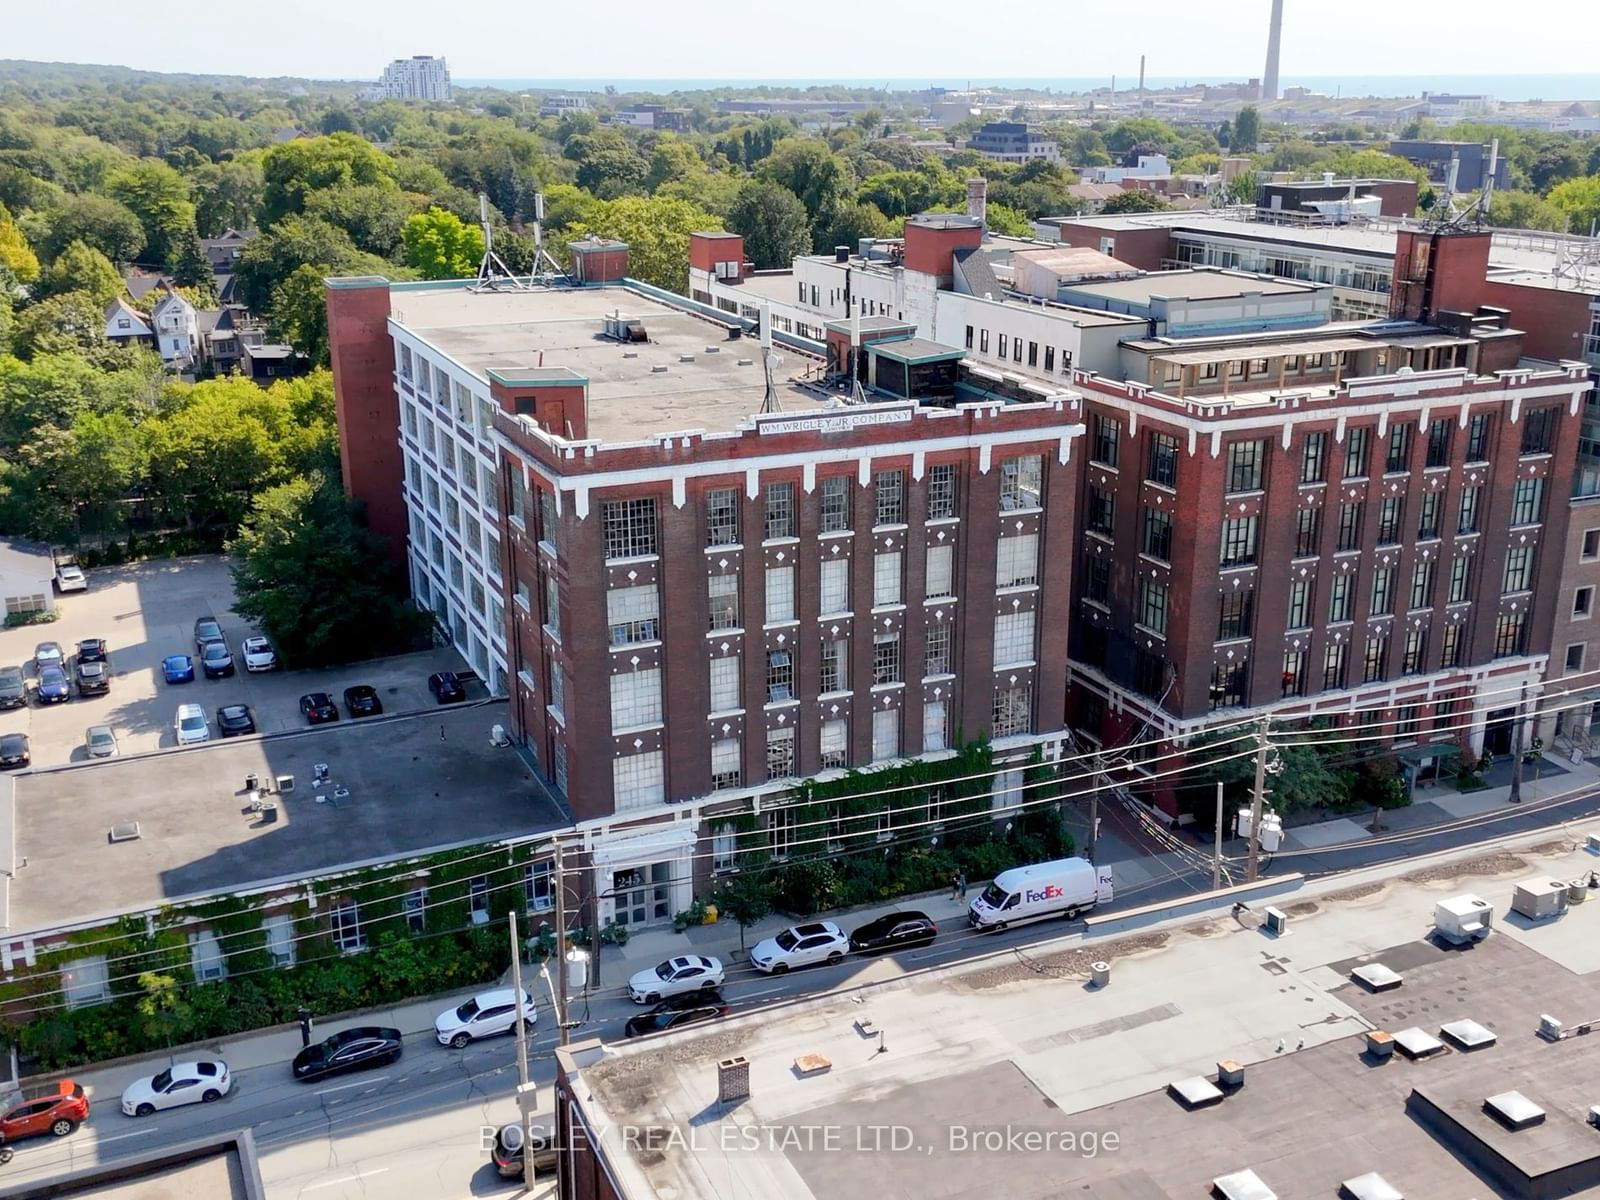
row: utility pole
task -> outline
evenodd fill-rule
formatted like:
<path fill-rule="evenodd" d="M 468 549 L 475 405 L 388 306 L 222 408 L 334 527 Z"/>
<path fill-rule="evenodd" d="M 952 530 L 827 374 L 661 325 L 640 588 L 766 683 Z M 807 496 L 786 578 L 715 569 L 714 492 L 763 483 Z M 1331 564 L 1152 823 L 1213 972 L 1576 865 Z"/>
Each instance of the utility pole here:
<path fill-rule="evenodd" d="M 1513 726 L 1512 767 L 1510 802 L 1514 804 L 1521 803 L 1522 778 L 1523 774 L 1524 728 L 1527 688 L 1525 683 L 1521 688 L 1518 706 Z"/>
<path fill-rule="evenodd" d="M 1224 784 L 1219 779 L 1216 784 L 1216 804 L 1212 882 L 1213 891 L 1221 888 L 1221 875 L 1224 810 Z"/>
<path fill-rule="evenodd" d="M 568 987 L 566 902 L 565 897 L 564 846 L 558 837 L 554 845 L 555 861 L 554 871 L 557 932 L 557 944 L 556 948 L 558 985 L 556 997 L 559 1045 L 569 1044 L 569 1031 L 567 1017 L 567 1003 Z M 598 958 L 598 932 L 596 934 L 593 958 Z"/>
<path fill-rule="evenodd" d="M 1256 734 L 1257 740 L 1252 801 L 1247 878 L 1250 883 L 1257 882 L 1259 865 L 1260 836 L 1265 790 L 1269 719 L 1264 715 L 1259 718 Z"/>
<path fill-rule="evenodd" d="M 517 1095 L 521 1120 L 523 1159 L 523 1179 L 525 1190 L 532 1191 L 535 1179 L 535 1157 L 529 1144 L 529 1136 L 531 1109 L 536 1102 L 536 1091 L 530 1083 L 524 1012 L 525 1003 L 521 969 L 522 949 L 518 933 L 517 913 L 513 907 L 509 913 L 509 930 L 513 981 L 516 1007 L 516 1053 L 519 1083 Z"/>
<path fill-rule="evenodd" d="M 1092 863 L 1096 861 L 1099 820 L 1098 813 L 1100 780 L 1102 772 L 1102 756 L 1097 751 L 1091 759 L 1092 769 L 1088 841 L 1088 860 Z"/>

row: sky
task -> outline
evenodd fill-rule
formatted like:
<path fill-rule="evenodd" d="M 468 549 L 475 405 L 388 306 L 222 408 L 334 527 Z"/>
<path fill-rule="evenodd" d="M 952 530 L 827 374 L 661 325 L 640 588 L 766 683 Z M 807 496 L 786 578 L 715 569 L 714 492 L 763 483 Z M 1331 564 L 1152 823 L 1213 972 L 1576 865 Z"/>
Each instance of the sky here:
<path fill-rule="evenodd" d="M 1151 76 L 1247 77 L 1261 74 L 1270 0 L 870 0 L 817 0 L 761 4 L 728 0 L 607 0 L 603 3 L 521 0 L 277 0 L 240 9 L 187 8 L 179 20 L 157 19 L 149 6 L 118 0 L 10 0 L 11 13 L 0 24 L 0 58 L 115 64 L 149 70 L 370 80 L 392 57 L 444 55 L 455 78 L 856 79 L 869 83 L 899 78 L 1135 77 L 1143 53 Z M 1600 40 L 1600 3 L 1595 0 L 1357 0 L 1286 0 L 1283 76 L 1599 73 L 1591 56 Z"/>

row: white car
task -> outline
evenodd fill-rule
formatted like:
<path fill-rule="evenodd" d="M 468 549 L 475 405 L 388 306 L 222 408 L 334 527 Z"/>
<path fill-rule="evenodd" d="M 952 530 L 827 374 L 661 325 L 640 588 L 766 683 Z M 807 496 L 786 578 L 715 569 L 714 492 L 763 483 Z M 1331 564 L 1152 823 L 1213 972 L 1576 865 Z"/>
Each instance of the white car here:
<path fill-rule="evenodd" d="M 114 732 L 110 726 L 102 724 L 88 727 L 85 736 L 85 747 L 89 758 L 107 758 L 119 756 L 119 746 Z"/>
<path fill-rule="evenodd" d="M 760 971 L 771 974 L 781 974 L 791 969 L 822 963 L 835 963 L 843 960 L 849 950 L 848 938 L 836 923 L 825 921 L 793 926 L 757 944 L 750 952 L 751 963 Z"/>
<path fill-rule="evenodd" d="M 721 987 L 726 979 L 723 964 L 717 958 L 698 955 L 688 955 L 674 958 L 632 976 L 629 982 L 629 995 L 636 1004 L 652 1004 L 668 997 L 701 990 Z"/>
<path fill-rule="evenodd" d="M 197 1103 L 209 1103 L 219 1099 L 231 1090 L 232 1078 L 225 1063 L 216 1060 L 177 1063 L 153 1076 L 137 1080 L 124 1091 L 120 1105 L 125 1115 L 142 1117 L 150 1115 L 157 1111 Z"/>
<path fill-rule="evenodd" d="M 513 1032 L 516 1021 L 516 994 L 514 989 L 504 988 L 478 994 L 459 1006 L 440 1014 L 434 1024 L 437 1039 L 441 1044 L 461 1049 L 474 1039 Z M 523 1020 L 528 1027 L 536 1022 L 536 1012 L 534 1002 L 525 990 L 523 996 Z"/>
<path fill-rule="evenodd" d="M 267 638 L 260 636 L 246 637 L 241 644 L 241 656 L 248 672 L 264 672 L 274 670 L 278 664 L 274 650 Z"/>
<path fill-rule="evenodd" d="M 181 746 L 205 742 L 209 740 L 210 734 L 207 718 L 204 710 L 199 704 L 187 703 L 179 706 L 175 720 L 175 731 L 177 744 Z"/>
<path fill-rule="evenodd" d="M 64 593 L 69 592 L 86 591 L 88 587 L 87 579 L 82 569 L 75 562 L 57 565 L 55 576 L 55 583 L 58 591 Z"/>

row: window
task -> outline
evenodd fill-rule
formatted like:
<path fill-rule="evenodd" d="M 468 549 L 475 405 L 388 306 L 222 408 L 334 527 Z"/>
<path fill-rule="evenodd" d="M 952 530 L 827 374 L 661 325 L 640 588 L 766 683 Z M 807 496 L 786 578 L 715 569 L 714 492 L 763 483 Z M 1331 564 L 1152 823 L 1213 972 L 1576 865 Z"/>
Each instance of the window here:
<path fill-rule="evenodd" d="M 1413 704 L 1399 707 L 1396 711 L 1395 737 L 1402 739 L 1416 738 L 1420 729 L 1420 722 L 1421 706 Z"/>
<path fill-rule="evenodd" d="M 1236 664 L 1217 664 L 1213 668 L 1209 691 L 1211 710 L 1242 705 L 1246 702 L 1248 677 L 1247 662 L 1243 661 Z"/>
<path fill-rule="evenodd" d="M 1448 603 L 1458 603 L 1467 600 L 1470 577 L 1471 558 L 1467 556 L 1458 556 L 1452 560 L 1448 592 Z"/>
<path fill-rule="evenodd" d="M 949 545 L 929 546 L 926 555 L 926 594 L 928 598 L 942 598 L 954 596 L 953 575 L 953 565 L 954 547 Z"/>
<path fill-rule="evenodd" d="M 1178 441 L 1175 436 L 1163 433 L 1152 432 L 1147 435 L 1147 458 L 1146 477 L 1148 481 L 1168 487 L 1176 487 L 1178 452 Z"/>
<path fill-rule="evenodd" d="M 952 518 L 956 516 L 956 468 L 952 463 L 929 466 L 927 476 L 927 495 L 928 519 L 933 520 Z"/>
<path fill-rule="evenodd" d="M 1253 613 L 1253 589 L 1235 589 L 1222 595 L 1219 606 L 1218 641 L 1250 636 Z"/>
<path fill-rule="evenodd" d="M 1600 558 L 1600 529 L 1590 529 L 1584 531 L 1580 556 L 1581 561 L 1594 561 Z"/>
<path fill-rule="evenodd" d="M 1479 532 L 1479 515 L 1482 489 L 1481 485 L 1463 487 L 1458 520 L 1458 533 L 1463 534 Z"/>
<path fill-rule="evenodd" d="M 1166 673 L 1166 661 L 1163 655 L 1151 652 L 1141 647 L 1136 647 L 1134 666 L 1134 690 L 1140 694 L 1159 699 L 1163 695 Z"/>
<path fill-rule="evenodd" d="M 1489 442 L 1492 426 L 1492 415 L 1487 413 L 1477 413 L 1469 417 L 1466 456 L 1466 462 L 1482 462 L 1488 460 Z"/>
<path fill-rule="evenodd" d="M 902 577 L 901 552 L 882 552 L 874 555 L 874 607 L 897 605 L 902 602 Z"/>
<path fill-rule="evenodd" d="M 1575 589 L 1572 610 L 1572 619 L 1588 619 L 1593 613 L 1594 586 L 1585 586 Z"/>
<path fill-rule="evenodd" d="M 1409 469 L 1413 434 L 1415 426 L 1410 422 L 1395 423 L 1389 428 L 1384 470 L 1388 473 L 1403 472 Z"/>
<path fill-rule="evenodd" d="M 1252 564 L 1256 559 L 1257 517 L 1252 516 L 1243 518 L 1231 518 L 1222 522 L 1221 565 L 1225 567 Z"/>
<path fill-rule="evenodd" d="M 820 762 L 822 769 L 838 769 L 846 766 L 848 759 L 848 732 L 846 722 L 840 718 L 823 722 L 820 729 L 819 738 Z"/>
<path fill-rule="evenodd" d="M 950 623 L 941 622 L 928 625 L 925 631 L 925 656 L 924 677 L 934 677 L 952 674 L 952 651 L 953 627 Z"/>
<path fill-rule="evenodd" d="M 949 749 L 947 707 L 943 699 L 924 703 L 923 726 L 923 753 L 931 753 Z"/>
<path fill-rule="evenodd" d="M 1409 607 L 1413 609 L 1425 608 L 1433 604 L 1433 593 L 1436 574 L 1436 565 L 1432 560 L 1418 562 L 1414 564 Z"/>
<path fill-rule="evenodd" d="M 1044 349 L 1044 356 L 1043 369 L 1045 373 L 1052 373 L 1055 368 L 1055 348 L 1047 345 Z"/>
<path fill-rule="evenodd" d="M 227 963 L 216 936 L 210 929 L 189 933 L 191 968 L 197 982 L 217 981 L 227 977 Z"/>
<path fill-rule="evenodd" d="M 1346 442 L 1344 478 L 1360 478 L 1368 475 L 1372 435 L 1372 427 L 1361 427 L 1348 430 Z"/>
<path fill-rule="evenodd" d="M 1005 460 L 1001 465 L 1000 507 L 1002 511 L 1010 511 L 1039 508 L 1041 504 L 1042 470 L 1041 456 L 1029 455 Z"/>
<path fill-rule="evenodd" d="M 1146 578 L 1140 578 L 1138 586 L 1137 624 L 1159 635 L 1165 636 L 1167 624 L 1168 586 Z"/>
<path fill-rule="evenodd" d="M 899 633 L 881 633 L 874 636 L 873 679 L 874 685 L 898 683 L 902 681 L 901 640 Z"/>
<path fill-rule="evenodd" d="M 263 919 L 262 926 L 265 943 L 265 948 L 274 967 L 286 967 L 293 966 L 296 960 L 296 956 L 293 919 L 287 914 L 276 914 Z"/>
<path fill-rule="evenodd" d="M 1567 646 L 1565 656 L 1565 671 L 1578 672 L 1582 670 L 1584 657 L 1585 644 L 1579 643 Z"/>
<path fill-rule="evenodd" d="M 1083 575 L 1085 599 L 1102 605 L 1108 602 L 1109 593 L 1110 560 L 1103 555 L 1085 554 Z"/>
<path fill-rule="evenodd" d="M 998 336 L 997 348 L 998 356 L 1003 359 L 1007 356 L 1009 341 L 1008 335 L 1001 332 Z"/>
<path fill-rule="evenodd" d="M 552 658 L 549 662 L 549 692 L 550 700 L 549 707 L 556 712 L 564 715 L 564 703 L 565 691 L 564 672 L 560 665 Z"/>
<path fill-rule="evenodd" d="M 1037 585 L 1038 534 L 1023 534 L 1009 537 L 1001 537 L 997 544 L 996 587 L 1002 588 Z"/>
<path fill-rule="evenodd" d="M 1374 569 L 1372 580 L 1371 602 L 1370 615 L 1388 615 L 1393 613 L 1394 599 L 1394 569 L 1387 567 Z"/>
<path fill-rule="evenodd" d="M 767 816 L 767 828 L 770 841 L 769 852 L 775 858 L 785 858 L 793 847 L 796 821 L 796 814 L 793 807 L 773 809 Z"/>
<path fill-rule="evenodd" d="M 661 674 L 659 667 L 615 674 L 610 677 L 611 719 L 612 731 L 659 724 L 662 719 L 661 692 Z"/>
<path fill-rule="evenodd" d="M 835 615 L 849 612 L 849 581 L 850 559 L 836 559 L 824 560 L 820 565 L 819 616 Z"/>
<path fill-rule="evenodd" d="M 971 325 L 965 325 L 965 348 L 971 350 L 974 346 L 974 327 Z"/>
<path fill-rule="evenodd" d="M 739 543 L 739 530 L 738 523 L 739 507 L 738 490 L 734 488 L 714 488 L 707 493 L 707 546 L 733 545 Z"/>
<path fill-rule="evenodd" d="M 413 379 L 413 363 L 411 350 L 408 346 L 402 345 L 399 347 L 400 357 L 400 372 L 403 378 L 409 381 Z"/>
<path fill-rule="evenodd" d="M 1559 411 L 1556 407 L 1546 407 L 1528 411 L 1523 416 L 1523 426 L 1520 453 L 1524 455 L 1542 454 L 1550 452 Z"/>
<path fill-rule="evenodd" d="M 1383 498 L 1380 504 L 1380 509 L 1377 540 L 1378 545 L 1396 544 L 1400 541 L 1404 511 L 1404 498 L 1397 495 Z"/>
<path fill-rule="evenodd" d="M 1334 576 L 1331 583 L 1328 619 L 1330 623 L 1351 621 L 1352 617 L 1354 594 L 1354 576 L 1350 573 L 1339 573 Z"/>
<path fill-rule="evenodd" d="M 559 581 L 554 571 L 546 570 L 543 574 L 545 609 L 544 625 L 559 642 L 561 635 L 561 614 Z"/>
<path fill-rule="evenodd" d="M 1418 523 L 1417 536 L 1419 540 L 1437 539 L 1439 535 L 1439 517 L 1443 495 L 1437 491 L 1431 491 L 1423 494 L 1421 501 Z"/>
<path fill-rule="evenodd" d="M 1094 436 L 1091 451 L 1091 461 L 1107 467 L 1117 468 L 1118 462 L 1121 428 L 1121 422 L 1117 419 L 1101 415 L 1094 418 Z"/>
<path fill-rule="evenodd" d="M 1526 610 L 1518 612 L 1502 614 L 1497 622 L 1494 654 L 1496 658 L 1525 654 L 1526 644 Z"/>
<path fill-rule="evenodd" d="M 996 738 L 1028 733 L 1031 729 L 1031 685 L 1018 685 L 995 690 L 992 707 L 991 735 Z"/>
<path fill-rule="evenodd" d="M 526 864 L 524 875 L 525 903 L 530 912 L 543 912 L 554 908 L 556 880 L 554 862 L 544 859 Z"/>
<path fill-rule="evenodd" d="M 1538 478 L 1526 478 L 1517 480 L 1514 486 L 1511 525 L 1516 526 L 1536 523 L 1541 519 L 1544 481 Z"/>
<path fill-rule="evenodd" d="M 1267 446 L 1265 439 L 1231 443 L 1228 448 L 1229 458 L 1227 491 L 1232 493 L 1262 490 Z"/>
<path fill-rule="evenodd" d="M 1027 359 L 1027 365 L 1032 368 L 1037 366 L 1038 356 L 1038 343 L 1031 340 L 1028 344 Z"/>
<path fill-rule="evenodd" d="M 1115 515 L 1115 497 L 1112 492 L 1096 485 L 1091 485 L 1088 490 L 1088 500 L 1087 527 L 1090 531 L 1110 535 L 1113 531 Z"/>
<path fill-rule="evenodd" d="M 357 951 L 365 948 L 366 939 L 361 929 L 359 908 L 355 901 L 344 900 L 335 904 L 330 913 L 330 921 L 332 940 L 338 949 L 345 952 Z"/>
<path fill-rule="evenodd" d="M 794 699 L 793 682 L 793 662 L 791 653 L 786 650 L 767 651 L 766 684 L 766 702 L 770 704 Z"/>
<path fill-rule="evenodd" d="M 1427 633 L 1426 629 L 1411 629 L 1406 632 L 1402 650 L 1401 674 L 1417 674 L 1423 671 L 1426 652 Z"/>
<path fill-rule="evenodd" d="M 898 757 L 900 753 L 900 712 L 896 709 L 882 709 L 874 711 L 872 721 L 872 761 L 876 762 Z"/>
<path fill-rule="evenodd" d="M 1388 635 L 1384 632 L 1369 635 L 1366 644 L 1363 666 L 1363 682 L 1382 681 L 1385 677 L 1385 666 L 1388 650 Z"/>
<path fill-rule="evenodd" d="M 767 625 L 794 621 L 795 613 L 794 569 L 790 566 L 765 569 L 765 618 Z"/>
<path fill-rule="evenodd" d="M 487 924 L 489 917 L 489 887 L 487 877 L 479 876 L 469 879 L 469 922 L 475 925 Z"/>
<path fill-rule="evenodd" d="M 1028 663 L 1034 659 L 1034 639 L 1035 617 L 1033 610 L 999 615 L 994 621 L 994 645 L 993 660 L 996 669 L 1006 666 Z"/>
<path fill-rule="evenodd" d="M 713 631 L 740 628 L 740 616 L 739 575 L 733 573 L 708 576 L 709 620 L 709 629 Z"/>
<path fill-rule="evenodd" d="M 1337 549 L 1341 551 L 1359 550 L 1361 543 L 1362 528 L 1364 517 L 1364 502 L 1341 504 L 1339 519 Z"/>
<path fill-rule="evenodd" d="M 824 694 L 847 691 L 849 686 L 848 681 L 848 639 L 829 639 L 822 643 L 821 652 L 820 692 Z"/>
<path fill-rule="evenodd" d="M 602 516 L 607 560 L 648 556 L 657 554 L 656 510 L 654 498 L 602 502 Z"/>
<path fill-rule="evenodd" d="M 742 709 L 741 657 L 736 654 L 709 659 L 710 699 L 710 711 L 715 713 L 734 712 Z"/>
<path fill-rule="evenodd" d="M 826 533 L 847 531 L 850 527 L 850 480 L 847 476 L 837 475 L 822 478 L 820 486 L 820 531 Z"/>
<path fill-rule="evenodd" d="M 664 757 L 661 750 L 618 757 L 613 762 L 614 808 L 618 811 L 634 810 L 664 802 Z"/>
<path fill-rule="evenodd" d="M 1302 448 L 1302 457 L 1300 475 L 1300 482 L 1305 483 L 1323 482 L 1326 478 L 1327 442 L 1327 432 L 1313 432 L 1306 435 Z"/>
<path fill-rule="evenodd" d="M 1304 695 L 1306 690 L 1304 662 L 1304 653 L 1290 650 L 1284 653 L 1281 677 L 1281 695 L 1285 697 Z"/>
<path fill-rule="evenodd" d="M 742 786 L 741 748 L 739 739 L 730 737 L 714 740 L 711 749 L 711 790 L 720 790 Z"/>
<path fill-rule="evenodd" d="M 795 731 L 793 727 L 767 730 L 767 780 L 791 778 L 795 773 Z"/>
<path fill-rule="evenodd" d="M 1529 590 L 1533 583 L 1534 548 L 1526 546 L 1508 548 L 1503 579 L 1503 592 L 1507 594 Z"/>
<path fill-rule="evenodd" d="M 1453 421 L 1450 417 L 1432 420 L 1428 427 L 1427 446 L 1425 466 L 1429 468 L 1445 467 L 1449 465 L 1452 445 L 1452 429 Z"/>
<path fill-rule="evenodd" d="M 557 511 L 556 496 L 554 492 L 540 489 L 538 494 L 540 522 L 539 537 L 553 547 L 559 546 L 560 536 L 560 517 Z M 522 475 L 520 468 L 512 471 L 515 480 L 520 484 Z"/>
<path fill-rule="evenodd" d="M 1347 680 L 1348 645 L 1341 642 L 1328 645 L 1325 649 L 1323 679 L 1323 690 L 1335 690 L 1345 688 Z"/>
<path fill-rule="evenodd" d="M 1309 628 L 1314 604 L 1314 581 L 1302 579 L 1291 581 L 1286 612 L 1286 628 L 1291 629 Z"/>
<path fill-rule="evenodd" d="M 609 589 L 607 595 L 607 616 L 610 629 L 610 645 L 617 646 L 642 642 L 651 642 L 659 639 L 659 594 L 654 584 L 630 587 Z"/>
<path fill-rule="evenodd" d="M 1172 522 L 1170 513 L 1146 506 L 1144 510 L 1141 543 L 1142 552 L 1161 561 L 1169 561 L 1171 556 Z"/>
<path fill-rule="evenodd" d="M 1321 523 L 1321 510 L 1314 508 L 1304 508 L 1297 511 L 1294 556 L 1298 558 L 1317 556 L 1319 547 Z"/>
<path fill-rule="evenodd" d="M 794 502 L 794 484 L 790 482 L 768 483 L 764 489 L 764 538 L 768 540 L 795 537 L 796 533 Z"/>
<path fill-rule="evenodd" d="M 1023 345 L 1021 337 L 1013 337 L 1013 361 L 1019 363 L 1023 362 Z"/>
<path fill-rule="evenodd" d="M 990 331 L 986 328 L 979 330 L 979 349 L 980 353 L 987 354 L 989 350 Z"/>
<path fill-rule="evenodd" d="M 876 472 L 874 478 L 875 506 L 875 526 L 901 525 L 905 520 L 904 495 L 904 473 L 901 469 Z"/>

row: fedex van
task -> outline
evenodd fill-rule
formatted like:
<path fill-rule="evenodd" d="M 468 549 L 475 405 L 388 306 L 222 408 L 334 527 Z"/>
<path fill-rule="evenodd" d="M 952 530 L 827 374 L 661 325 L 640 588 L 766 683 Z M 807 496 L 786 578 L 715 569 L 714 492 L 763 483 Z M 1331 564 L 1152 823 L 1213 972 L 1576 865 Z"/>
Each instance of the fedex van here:
<path fill-rule="evenodd" d="M 1071 919 L 1113 897 L 1113 881 L 1110 866 L 1099 868 L 1079 856 L 1050 862 L 1014 868 L 1003 872 L 970 904 L 968 917 L 970 927 L 998 931 L 1013 923 L 1058 915 Z"/>

